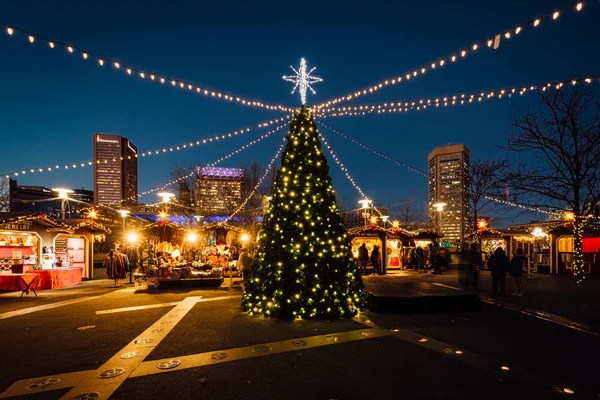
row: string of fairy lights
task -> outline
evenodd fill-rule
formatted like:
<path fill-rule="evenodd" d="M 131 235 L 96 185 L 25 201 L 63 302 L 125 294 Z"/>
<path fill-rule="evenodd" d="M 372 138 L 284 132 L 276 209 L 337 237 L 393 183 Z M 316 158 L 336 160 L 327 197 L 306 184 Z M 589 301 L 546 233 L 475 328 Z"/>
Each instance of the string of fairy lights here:
<path fill-rule="evenodd" d="M 177 145 L 142 152 L 135 155 L 125 157 L 128 159 L 145 157 L 176 152 L 181 150 L 190 149 L 221 140 L 232 138 L 252 131 L 254 127 L 247 127 L 231 132 L 225 133 L 192 141 Z M 16 177 L 30 173 L 50 172 L 58 170 L 66 170 L 86 167 L 95 165 L 93 161 L 89 161 L 67 164 L 59 164 L 52 166 L 29 168 L 10 172 L 5 174 L 5 178 Z M 256 125 L 257 128 L 264 128 L 279 123 L 287 121 L 292 117 L 290 115 L 276 119 L 262 122 Z M 105 164 L 111 162 L 123 161 L 126 158 L 122 156 L 118 158 L 106 159 L 100 159 L 96 160 L 96 164 Z"/>
<path fill-rule="evenodd" d="M 379 156 L 395 163 L 412 171 L 427 177 L 427 173 L 416 168 L 410 165 L 398 160 L 379 151 L 375 149 L 336 129 L 326 124 L 319 120 L 315 121 L 322 126 L 330 130 L 338 135 L 343 137 L 364 148 L 378 155 Z"/>
<path fill-rule="evenodd" d="M 448 64 L 453 64 L 484 48 L 498 49 L 502 40 L 510 40 L 520 36 L 527 28 L 536 28 L 542 25 L 543 21 L 556 21 L 570 9 L 574 10 L 576 14 L 580 13 L 584 8 L 586 2 L 578 1 L 546 12 L 540 16 L 505 30 L 499 32 L 482 40 L 473 43 L 469 46 L 464 47 L 453 52 L 446 56 L 440 57 L 426 64 L 406 72 L 395 77 L 386 79 L 370 86 L 322 103 L 316 106 L 317 110 L 346 101 L 350 101 L 357 98 L 365 95 L 374 93 L 384 88 L 397 85 L 401 83 L 424 75 L 428 72 L 441 69 Z"/>
<path fill-rule="evenodd" d="M 74 55 L 79 54 L 83 60 L 88 60 L 93 62 L 101 67 L 107 66 L 111 66 L 116 70 L 120 70 L 125 72 L 126 76 L 137 77 L 142 80 L 151 82 L 155 82 L 165 86 L 169 86 L 198 94 L 203 96 L 235 103 L 251 107 L 258 107 L 270 110 L 292 112 L 294 109 L 281 105 L 272 105 L 260 101 L 247 99 L 242 97 L 210 89 L 186 80 L 173 78 L 144 69 L 137 68 L 114 59 L 107 57 L 98 56 L 87 50 L 80 47 L 54 40 L 48 39 L 40 35 L 33 33 L 14 25 L 9 25 L 2 23 L 6 33 L 10 37 L 15 37 L 19 33 L 24 34 L 31 45 L 41 42 L 47 45 L 49 49 L 53 50 L 64 49 L 66 53 Z"/>
<path fill-rule="evenodd" d="M 375 113 L 379 114 L 400 112 L 417 111 L 424 110 L 431 107 L 444 107 L 469 104 L 480 102 L 486 100 L 508 98 L 518 95 L 522 96 L 527 93 L 544 92 L 548 90 L 561 90 L 565 85 L 590 84 L 600 82 L 600 75 L 595 75 L 591 76 L 579 77 L 553 81 L 543 84 L 523 85 L 519 86 L 489 90 L 478 92 L 456 94 L 430 98 L 407 101 L 388 102 L 380 104 L 349 106 L 328 108 L 322 110 L 321 118 L 329 117 L 365 115 L 371 113 Z"/>
<path fill-rule="evenodd" d="M 349 181 L 362 197 L 364 199 L 368 198 L 363 191 L 359 185 L 358 185 L 350 174 L 347 168 L 341 161 L 327 141 L 323 134 L 319 131 L 319 137 L 322 141 L 325 146 L 336 163 Z M 380 216 L 384 215 L 374 206 L 372 206 Z"/>
<path fill-rule="evenodd" d="M 387 159 L 395 163 L 421 175 L 427 177 L 427 173 L 398 160 L 371 147 L 332 127 L 326 124 L 321 121 L 317 121 L 318 124 L 345 138 L 383 158 Z M 501 199 L 490 196 L 484 196 L 485 198 L 498 203 L 531 211 L 548 215 L 561 215 L 561 214 L 536 207 L 532 207 Z"/>
<path fill-rule="evenodd" d="M 273 157 L 270 161 L 267 167 L 258 181 L 250 193 L 242 202 L 231 215 L 228 216 L 224 221 L 224 223 L 228 223 L 232 218 L 245 208 L 250 199 L 254 196 L 264 180 L 268 175 L 272 168 L 274 164 L 279 158 L 280 155 L 283 150 L 287 140 L 287 138 L 284 138 L 282 143 Z"/>
<path fill-rule="evenodd" d="M 215 161 L 206 165 L 205 167 L 213 167 L 222 162 L 230 158 L 269 137 L 276 132 L 288 125 L 284 123 L 255 139 L 238 148 L 224 156 L 221 157 Z M 123 199 L 118 202 L 109 203 L 108 205 L 112 205 L 135 199 L 143 196 L 149 194 L 164 190 L 177 183 L 190 178 L 195 175 L 200 167 L 196 167 L 191 172 L 166 183 L 162 185 L 139 193 L 135 196 Z"/>

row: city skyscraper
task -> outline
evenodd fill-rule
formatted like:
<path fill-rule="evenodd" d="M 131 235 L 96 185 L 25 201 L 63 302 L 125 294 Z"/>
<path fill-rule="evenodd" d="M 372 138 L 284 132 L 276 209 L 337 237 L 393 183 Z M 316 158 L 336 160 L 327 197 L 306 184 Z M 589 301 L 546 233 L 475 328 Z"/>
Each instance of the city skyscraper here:
<path fill-rule="evenodd" d="M 196 205 L 199 213 L 204 216 L 220 214 L 231 214 L 241 203 L 244 190 L 244 182 L 245 172 L 243 168 L 233 168 L 203 167 L 198 172 L 196 187 Z"/>
<path fill-rule="evenodd" d="M 94 166 L 94 203 L 99 205 L 128 206 L 137 205 L 138 177 L 138 170 L 137 147 L 125 137 L 109 134 L 95 134 L 93 142 Z"/>
<path fill-rule="evenodd" d="M 470 151 L 465 145 L 461 144 L 436 147 L 428 156 L 428 203 L 430 215 L 436 226 L 444 236 L 443 241 L 448 243 L 456 249 L 461 249 L 464 242 L 465 236 L 469 234 L 470 216 L 469 204 L 466 198 L 466 178 L 469 168 Z M 435 204 L 446 204 L 437 208 Z"/>

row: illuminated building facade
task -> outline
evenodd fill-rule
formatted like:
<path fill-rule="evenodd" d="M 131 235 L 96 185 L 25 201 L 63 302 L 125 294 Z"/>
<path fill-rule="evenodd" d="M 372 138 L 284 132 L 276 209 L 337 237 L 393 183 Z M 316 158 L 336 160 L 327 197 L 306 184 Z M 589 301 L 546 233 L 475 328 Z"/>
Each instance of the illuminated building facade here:
<path fill-rule="evenodd" d="M 198 212 L 204 216 L 221 214 L 224 215 L 229 215 L 241 205 L 243 199 L 244 189 L 245 171 L 241 168 L 230 168 L 204 167 L 199 169 L 196 184 L 196 204 Z"/>
<path fill-rule="evenodd" d="M 470 153 L 468 148 L 461 144 L 436 147 L 428 156 L 428 203 L 430 215 L 433 221 L 444 236 L 443 241 L 448 243 L 456 249 L 461 249 L 465 238 L 469 234 L 470 220 L 469 204 L 466 197 L 466 177 L 469 170 L 469 161 Z M 441 212 L 433 205 L 437 203 L 446 203 Z"/>
<path fill-rule="evenodd" d="M 93 142 L 94 164 L 94 203 L 100 205 L 127 206 L 137 205 L 138 177 L 137 147 L 126 138 L 117 135 L 103 134 L 95 134 Z"/>

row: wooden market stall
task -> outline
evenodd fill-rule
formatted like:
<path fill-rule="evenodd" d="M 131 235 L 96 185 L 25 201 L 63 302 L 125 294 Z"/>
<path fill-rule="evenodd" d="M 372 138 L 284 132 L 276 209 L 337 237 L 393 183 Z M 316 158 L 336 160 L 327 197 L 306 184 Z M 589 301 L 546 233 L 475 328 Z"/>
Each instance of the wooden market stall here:
<path fill-rule="evenodd" d="M 68 263 L 69 259 L 68 255 L 57 253 L 54 240 L 58 234 L 72 235 L 75 230 L 71 226 L 49 218 L 46 214 L 31 213 L 19 215 L 4 213 L 0 215 L 0 290 L 10 290 L 49 289 L 72 286 L 80 284 L 86 268 L 86 263 L 74 266 Z"/>

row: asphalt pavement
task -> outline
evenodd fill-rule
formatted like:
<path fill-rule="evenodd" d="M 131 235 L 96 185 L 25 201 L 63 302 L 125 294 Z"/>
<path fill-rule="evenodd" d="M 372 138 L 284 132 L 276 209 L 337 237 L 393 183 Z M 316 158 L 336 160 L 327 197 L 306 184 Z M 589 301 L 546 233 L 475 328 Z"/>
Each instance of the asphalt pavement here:
<path fill-rule="evenodd" d="M 596 327 L 597 314 L 585 310 L 596 308 L 592 281 L 589 288 L 566 286 L 552 277 L 538 277 L 526 283 L 525 296 L 503 298 L 516 309 L 484 303 L 483 312 L 398 315 L 381 315 L 365 312 L 350 320 L 314 321 L 282 321 L 247 315 L 240 309 L 241 285 L 208 290 L 181 290 L 135 293 L 130 287 L 110 288 L 110 281 L 96 281 L 69 290 L 48 292 L 37 299 L 28 296 L 19 304 L 13 297 L 18 293 L 0 294 L 0 347 L 3 368 L 0 377 L 0 397 L 13 396 L 36 399 L 74 398 L 157 399 L 174 397 L 212 399 L 476 399 L 599 398 L 596 361 L 600 355 L 598 336 L 520 312 L 517 307 L 544 306 L 545 310 Z M 421 275 L 374 277 L 368 279 L 417 279 L 458 288 L 456 276 L 449 274 L 436 276 Z M 561 305 L 561 297 L 590 306 Z M 482 297 L 487 296 L 487 279 L 484 275 Z M 65 299 L 80 301 L 69 304 Z"/>

